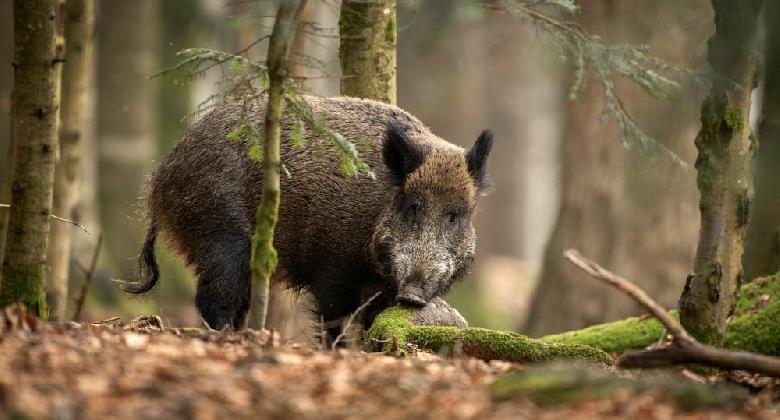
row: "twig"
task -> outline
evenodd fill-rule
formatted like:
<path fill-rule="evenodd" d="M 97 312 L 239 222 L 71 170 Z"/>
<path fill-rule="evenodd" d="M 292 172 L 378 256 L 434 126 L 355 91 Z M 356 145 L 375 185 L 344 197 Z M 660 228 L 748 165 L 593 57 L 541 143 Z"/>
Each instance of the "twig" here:
<path fill-rule="evenodd" d="M 99 254 L 102 244 L 103 235 L 100 233 L 97 240 L 93 253 L 89 268 L 85 270 L 81 264 L 77 263 L 77 265 L 84 275 L 84 280 L 79 295 L 76 296 L 75 301 L 76 307 L 72 319 L 77 322 L 80 319 L 83 308 L 85 302 L 88 289 L 93 279 Z"/>
<path fill-rule="evenodd" d="M 379 291 L 381 292 L 377 292 L 369 298 L 354 311 L 349 317 L 344 325 L 343 324 L 342 330 L 337 337 L 336 337 L 331 345 L 331 350 L 334 351 L 337 345 L 345 336 L 347 332 L 351 327 L 357 314 L 367 307 L 373 300 L 379 296 L 383 292 Z"/>
<path fill-rule="evenodd" d="M 571 249 L 564 252 L 564 257 L 572 263 L 593 277 L 609 284 L 630 296 L 661 322 L 674 337 L 683 336 L 690 338 L 680 323 L 670 316 L 667 311 L 646 294 L 642 289 L 624 278 L 612 273 L 595 263 L 586 259 L 576 250 Z"/>
<path fill-rule="evenodd" d="M 703 344 L 691 337 L 680 323 L 669 315 L 665 310 L 639 287 L 627 280 L 582 257 L 578 251 L 571 249 L 563 253 L 566 259 L 593 277 L 611 285 L 628 295 L 655 316 L 666 328 L 672 336 L 672 342 L 663 347 L 647 350 L 625 352 L 616 365 L 627 368 L 662 367 L 678 364 L 697 364 L 733 370 L 744 370 L 780 378 L 780 358 L 772 357 L 749 352 L 725 350 Z"/>
<path fill-rule="evenodd" d="M 51 214 L 49 216 L 54 219 L 60 221 L 68 223 L 73 225 L 84 231 L 85 233 L 90 234 L 90 233 L 84 226 L 77 222 L 72 220 L 67 219 Z M 0 208 L 9 208 L 10 210 L 10 204 L 0 204 Z"/>

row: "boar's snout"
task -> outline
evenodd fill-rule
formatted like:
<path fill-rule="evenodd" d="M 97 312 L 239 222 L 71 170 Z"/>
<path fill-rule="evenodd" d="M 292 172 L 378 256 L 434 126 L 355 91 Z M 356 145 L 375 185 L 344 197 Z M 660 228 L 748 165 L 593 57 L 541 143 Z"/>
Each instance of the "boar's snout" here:
<path fill-rule="evenodd" d="M 402 303 L 414 306 L 424 306 L 428 303 L 426 297 L 426 293 L 422 285 L 425 280 L 422 273 L 416 273 L 401 283 L 396 299 L 397 303 Z"/>

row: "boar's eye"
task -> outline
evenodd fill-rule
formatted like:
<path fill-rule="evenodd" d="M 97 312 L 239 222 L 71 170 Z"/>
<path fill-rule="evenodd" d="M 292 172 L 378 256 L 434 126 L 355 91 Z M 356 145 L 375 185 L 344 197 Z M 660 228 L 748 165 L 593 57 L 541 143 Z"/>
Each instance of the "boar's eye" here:
<path fill-rule="evenodd" d="M 421 205 L 420 199 L 417 197 L 410 197 L 406 202 L 403 211 L 404 214 L 408 220 L 415 220 L 420 213 Z"/>
<path fill-rule="evenodd" d="M 462 210 L 451 210 L 447 213 L 446 218 L 447 221 L 450 225 L 454 225 L 459 224 L 464 217 L 466 213 Z"/>

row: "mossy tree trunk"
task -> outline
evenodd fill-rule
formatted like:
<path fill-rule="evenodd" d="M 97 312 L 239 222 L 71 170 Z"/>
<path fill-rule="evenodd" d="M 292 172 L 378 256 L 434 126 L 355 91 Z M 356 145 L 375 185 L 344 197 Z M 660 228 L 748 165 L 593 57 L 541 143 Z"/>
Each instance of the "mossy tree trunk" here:
<path fill-rule="evenodd" d="M 777 71 L 780 65 L 780 2 L 770 1 L 765 3 L 763 14 L 766 31 L 764 58 L 762 106 L 758 137 L 759 144 L 754 161 L 755 171 L 755 197 L 751 211 L 743 260 L 745 281 L 751 281 L 758 277 L 775 273 L 780 271 L 780 191 L 777 187 L 780 182 L 780 75 Z"/>
<path fill-rule="evenodd" d="M 762 0 L 712 0 L 716 30 L 708 44 L 708 61 L 715 75 L 708 97 L 704 100 L 701 111 L 701 128 L 695 142 L 699 153 L 696 161 L 697 181 L 700 192 L 701 226 L 693 273 L 689 276 L 679 303 L 681 323 L 692 335 L 705 344 L 722 345 L 727 320 L 734 307 L 737 289 L 742 280 L 742 253 L 752 189 L 752 177 L 750 167 L 753 145 L 748 119 L 751 95 L 755 82 L 754 44 L 758 17 L 762 4 Z"/>
<path fill-rule="evenodd" d="M 60 154 L 55 171 L 53 213 L 61 217 L 76 219 L 74 210 L 78 201 L 79 183 L 81 178 L 82 156 L 81 150 L 82 140 L 88 133 L 87 125 L 88 121 L 90 86 L 92 78 L 92 53 L 95 10 L 96 5 L 95 0 L 68 0 L 65 9 L 65 38 L 66 46 L 61 88 L 61 130 L 59 150 Z M 57 223 L 51 226 L 49 253 L 50 270 L 47 283 L 48 303 L 50 307 L 50 317 L 57 319 L 64 319 L 67 304 L 68 284 L 73 226 L 65 223 Z"/>
<path fill-rule="evenodd" d="M 372 99 L 395 105 L 397 101 L 396 84 L 396 49 L 397 39 L 396 0 L 343 0 L 341 7 L 339 23 L 341 44 L 339 52 L 342 73 L 341 80 L 341 95 Z"/>
<path fill-rule="evenodd" d="M 292 0 L 283 0 L 279 7 L 270 40 L 266 63 L 269 77 L 268 99 L 263 136 L 263 191 L 261 201 L 257 209 L 255 230 L 251 240 L 251 266 L 253 290 L 250 323 L 251 328 L 264 328 L 268 309 L 268 303 L 270 278 L 277 264 L 277 253 L 273 246 L 274 229 L 277 222 L 280 197 L 280 148 L 281 126 L 284 109 L 284 86 L 288 76 L 287 59 L 302 11 L 307 0 L 301 0 L 298 5 Z"/>
<path fill-rule="evenodd" d="M 14 104 L 13 120 L 15 141 L 17 147 L 12 178 L 11 208 L 3 264 L 3 278 L 0 284 L 0 307 L 17 302 L 25 304 L 28 309 L 42 317 L 47 317 L 45 294 L 45 278 L 46 254 L 48 242 L 57 141 L 57 73 L 60 61 L 55 45 L 57 6 L 57 0 L 14 0 L 15 73 L 12 100 Z"/>

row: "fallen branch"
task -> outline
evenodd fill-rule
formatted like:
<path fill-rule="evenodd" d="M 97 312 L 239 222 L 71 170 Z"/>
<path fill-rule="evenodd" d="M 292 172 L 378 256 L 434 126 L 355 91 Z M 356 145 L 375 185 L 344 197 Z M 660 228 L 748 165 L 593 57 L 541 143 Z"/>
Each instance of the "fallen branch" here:
<path fill-rule="evenodd" d="M 71 224 L 76 227 L 77 227 L 85 232 L 85 233 L 90 234 L 90 233 L 84 226 L 77 222 L 72 220 L 67 219 L 51 214 L 49 216 L 54 219 L 63 222 Z M 10 209 L 10 204 L 0 204 L 0 208 L 5 208 Z"/>
<path fill-rule="evenodd" d="M 77 322 L 80 319 L 87 293 L 93 279 L 99 254 L 102 244 L 102 232 L 98 237 L 93 253 L 90 265 L 87 269 L 77 262 L 77 266 L 84 276 L 84 280 L 80 292 L 74 299 L 76 307 L 72 319 Z"/>
<path fill-rule="evenodd" d="M 647 310 L 661 322 L 672 336 L 671 342 L 665 346 L 649 350 L 625 352 L 618 360 L 617 366 L 627 368 L 664 367 L 679 364 L 697 364 L 733 370 L 738 369 L 780 378 L 780 358 L 771 357 L 749 352 L 724 350 L 700 343 L 687 333 L 680 323 L 640 288 L 627 280 L 582 257 L 578 251 L 571 249 L 564 252 L 564 257 L 572 263 L 593 277 L 609 284 L 628 295 Z"/>
<path fill-rule="evenodd" d="M 494 360 L 504 360 L 514 362 L 536 362 L 556 360 L 578 360 L 607 365 L 613 365 L 613 360 L 608 354 L 597 348 L 581 344 L 548 343 L 512 332 L 470 327 L 462 328 L 451 326 L 416 325 L 411 321 L 420 309 L 401 306 L 392 306 L 377 316 L 372 325 L 365 335 L 367 350 L 406 354 L 409 350 L 409 346 L 457 356 L 465 355 L 487 361 Z"/>

